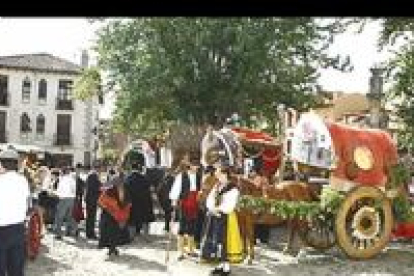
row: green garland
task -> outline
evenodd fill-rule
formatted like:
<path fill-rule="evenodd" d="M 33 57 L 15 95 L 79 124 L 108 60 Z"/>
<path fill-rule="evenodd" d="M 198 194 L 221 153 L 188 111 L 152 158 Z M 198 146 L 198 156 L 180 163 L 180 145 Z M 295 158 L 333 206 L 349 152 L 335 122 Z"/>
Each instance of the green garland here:
<path fill-rule="evenodd" d="M 400 222 L 414 222 L 414 213 L 411 207 L 408 197 L 405 193 L 400 193 L 392 202 L 393 209 L 396 220 Z M 387 189 L 399 189 L 404 188 L 405 184 L 409 183 L 411 177 L 408 169 L 402 163 L 398 163 L 398 164 L 391 166 L 389 170 L 389 178 L 387 184 Z"/>
<path fill-rule="evenodd" d="M 409 183 L 411 177 L 410 175 L 410 171 L 401 163 L 397 163 L 399 164 L 394 165 L 389 168 L 389 176 L 387 184 L 387 188 L 393 189 L 402 187 L 404 184 Z"/>
<path fill-rule="evenodd" d="M 411 205 L 409 201 L 407 196 L 403 195 L 400 195 L 393 200 L 393 209 L 395 216 L 396 220 L 399 222 L 414 222 L 414 213 L 412 210 Z"/>
<path fill-rule="evenodd" d="M 298 218 L 302 220 L 305 219 L 310 221 L 317 216 L 322 216 L 327 217 L 326 215 L 334 213 L 339 207 L 344 197 L 342 194 L 328 187 L 323 188 L 320 201 L 307 202 L 303 201 L 293 201 L 269 199 L 270 198 L 255 197 L 247 195 L 242 195 L 237 207 L 238 210 L 246 209 L 251 211 L 255 214 L 268 214 L 282 217 L 284 219 Z"/>

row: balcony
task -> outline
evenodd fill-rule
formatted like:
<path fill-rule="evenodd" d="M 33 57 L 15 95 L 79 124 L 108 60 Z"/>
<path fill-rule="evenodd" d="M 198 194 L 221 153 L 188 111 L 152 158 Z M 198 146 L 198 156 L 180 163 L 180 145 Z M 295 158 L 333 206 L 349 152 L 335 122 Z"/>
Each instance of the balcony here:
<path fill-rule="evenodd" d="M 0 132 L 0 143 L 7 143 L 8 141 L 7 137 L 8 138 L 7 132 Z"/>
<path fill-rule="evenodd" d="M 0 93 L 0 106 L 9 106 L 10 102 L 9 103 L 10 96 L 9 98 L 9 93 Z"/>
<path fill-rule="evenodd" d="M 61 134 L 57 133 L 59 134 L 54 134 L 53 144 L 56 146 L 69 146 L 73 145 L 73 136 L 70 134 Z"/>
<path fill-rule="evenodd" d="M 74 100 L 66 99 L 61 99 L 57 98 L 56 101 L 56 110 L 74 110 L 73 101 Z"/>

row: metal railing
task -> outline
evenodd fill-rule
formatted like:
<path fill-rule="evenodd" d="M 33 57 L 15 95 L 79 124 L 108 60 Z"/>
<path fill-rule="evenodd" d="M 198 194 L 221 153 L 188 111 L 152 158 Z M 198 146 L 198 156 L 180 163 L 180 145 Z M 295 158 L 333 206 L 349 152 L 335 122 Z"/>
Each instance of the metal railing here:
<path fill-rule="evenodd" d="M 73 100 L 67 99 L 61 99 L 57 98 L 56 101 L 56 110 L 74 110 L 74 107 Z"/>
<path fill-rule="evenodd" d="M 55 133 L 53 139 L 53 144 L 56 146 L 72 146 L 73 144 L 73 135 L 64 133 L 66 134 Z"/>

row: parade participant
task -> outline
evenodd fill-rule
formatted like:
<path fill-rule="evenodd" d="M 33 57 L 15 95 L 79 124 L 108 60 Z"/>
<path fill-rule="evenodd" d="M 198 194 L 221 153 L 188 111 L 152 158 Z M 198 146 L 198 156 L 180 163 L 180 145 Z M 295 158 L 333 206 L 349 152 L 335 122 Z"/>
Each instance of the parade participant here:
<path fill-rule="evenodd" d="M 76 196 L 76 181 L 75 176 L 73 170 L 69 167 L 65 167 L 62 171 L 62 175 L 58 183 L 56 193 L 59 199 L 57 206 L 55 221 L 54 225 L 55 227 L 55 234 L 56 239 L 62 239 L 61 227 L 64 221 L 66 226 L 66 234 L 69 235 L 74 234 L 76 237 L 78 234 L 78 229 L 76 221 L 74 219 L 72 214 Z"/>
<path fill-rule="evenodd" d="M 191 256 L 195 256 L 195 243 L 194 238 L 197 213 L 197 196 L 199 188 L 197 184 L 197 166 L 192 166 L 189 161 L 189 157 L 187 154 L 183 159 L 180 165 L 180 171 L 175 178 L 172 188 L 169 195 L 173 207 L 179 215 L 179 225 L 177 243 L 179 254 L 178 260 L 184 260 L 186 253 Z M 187 252 L 185 252 L 185 245 L 187 245 Z"/>
<path fill-rule="evenodd" d="M 20 276 L 24 276 L 25 242 L 25 229 L 24 222 L 28 211 L 29 191 L 29 183 L 21 174 L 17 173 L 18 161 L 18 153 L 10 148 L 0 153 L 0 241 L 0 275 Z"/>
<path fill-rule="evenodd" d="M 146 177 L 143 173 L 143 164 L 141 161 L 135 160 L 131 162 L 131 173 L 127 177 L 125 181 L 127 191 L 131 200 L 132 206 L 131 215 L 129 220 L 129 224 L 134 231 L 136 235 L 140 235 L 143 229 L 144 234 L 148 236 L 149 228 L 149 223 L 155 221 L 155 217 L 153 209 L 153 203 L 152 199 L 150 183 Z"/>
<path fill-rule="evenodd" d="M 102 184 L 98 172 L 99 167 L 96 164 L 93 169 L 89 173 L 86 180 L 86 192 L 85 196 L 86 210 L 86 238 L 96 240 L 97 238 L 95 231 L 96 218 L 97 210 L 97 205 L 98 199 L 100 195 Z"/>
<path fill-rule="evenodd" d="M 199 249 L 200 247 L 201 240 L 207 209 L 206 204 L 206 200 L 208 193 L 217 182 L 218 181 L 215 175 L 215 168 L 212 166 L 207 166 L 203 174 L 201 183 L 199 191 L 197 196 L 198 206 L 197 220 L 196 223 L 195 236 L 196 248 Z"/>
<path fill-rule="evenodd" d="M 226 165 L 216 170 L 216 176 L 220 182 L 212 189 L 207 198 L 206 204 L 209 213 L 207 218 L 208 222 L 206 228 L 205 235 L 202 245 L 202 258 L 208 260 L 219 260 L 220 264 L 210 273 L 213 275 L 230 275 L 230 261 L 237 261 L 241 260 L 242 251 L 240 235 L 236 216 L 234 211 L 239 198 L 240 193 L 237 187 L 230 178 L 232 168 Z"/>
<path fill-rule="evenodd" d="M 100 218 L 100 232 L 98 246 L 100 248 L 108 247 L 108 255 L 120 255 L 117 246 L 128 244 L 130 240 L 127 223 L 130 213 L 131 205 L 130 200 L 124 186 L 124 179 L 122 175 L 116 175 L 111 181 L 111 186 L 103 191 L 99 198 L 99 206 L 103 209 Z"/>

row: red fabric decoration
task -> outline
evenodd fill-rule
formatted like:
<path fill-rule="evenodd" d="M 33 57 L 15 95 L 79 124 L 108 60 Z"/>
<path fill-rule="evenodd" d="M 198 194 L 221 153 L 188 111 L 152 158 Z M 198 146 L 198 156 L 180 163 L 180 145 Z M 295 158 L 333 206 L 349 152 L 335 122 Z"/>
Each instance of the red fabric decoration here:
<path fill-rule="evenodd" d="M 279 148 L 266 148 L 263 153 L 262 155 L 263 165 L 263 171 L 265 176 L 269 177 L 272 175 L 274 175 L 280 166 L 281 160 L 281 147 Z"/>
<path fill-rule="evenodd" d="M 125 206 L 121 207 L 118 203 L 116 199 L 110 196 L 105 192 L 100 195 L 98 202 L 99 206 L 111 214 L 115 220 L 119 223 L 125 223 L 129 218 L 131 207 L 131 203 L 130 203 Z"/>
<path fill-rule="evenodd" d="M 406 223 L 401 223 L 397 224 L 396 228 L 393 230 L 392 235 L 395 238 L 414 238 L 414 222 L 404 222 Z"/>
<path fill-rule="evenodd" d="M 263 162 L 263 171 L 264 175 L 268 177 L 274 174 L 280 166 L 282 145 L 279 144 L 274 137 L 266 133 L 245 128 L 236 127 L 231 129 L 240 136 L 242 140 L 245 140 L 249 142 L 261 144 L 265 147 L 261 157 Z"/>
<path fill-rule="evenodd" d="M 373 186 L 380 186 L 385 184 L 387 180 L 387 171 L 389 166 L 395 164 L 398 159 L 396 145 L 389 134 L 385 131 L 370 129 L 357 129 L 357 128 L 336 123 L 328 123 L 327 126 L 332 138 L 337 158 L 338 156 L 337 168 L 334 170 L 333 175 L 342 179 L 348 179 L 361 184 Z M 349 172 L 353 165 L 353 150 L 359 146 L 364 146 L 369 148 L 373 155 L 374 161 L 373 168 L 369 170 L 356 169 L 352 171 L 353 175 L 353 179 L 349 179 Z"/>
<path fill-rule="evenodd" d="M 188 219 L 194 219 L 197 217 L 198 207 L 197 199 L 198 191 L 190 191 L 186 197 L 181 200 L 181 207 L 184 214 Z"/>

